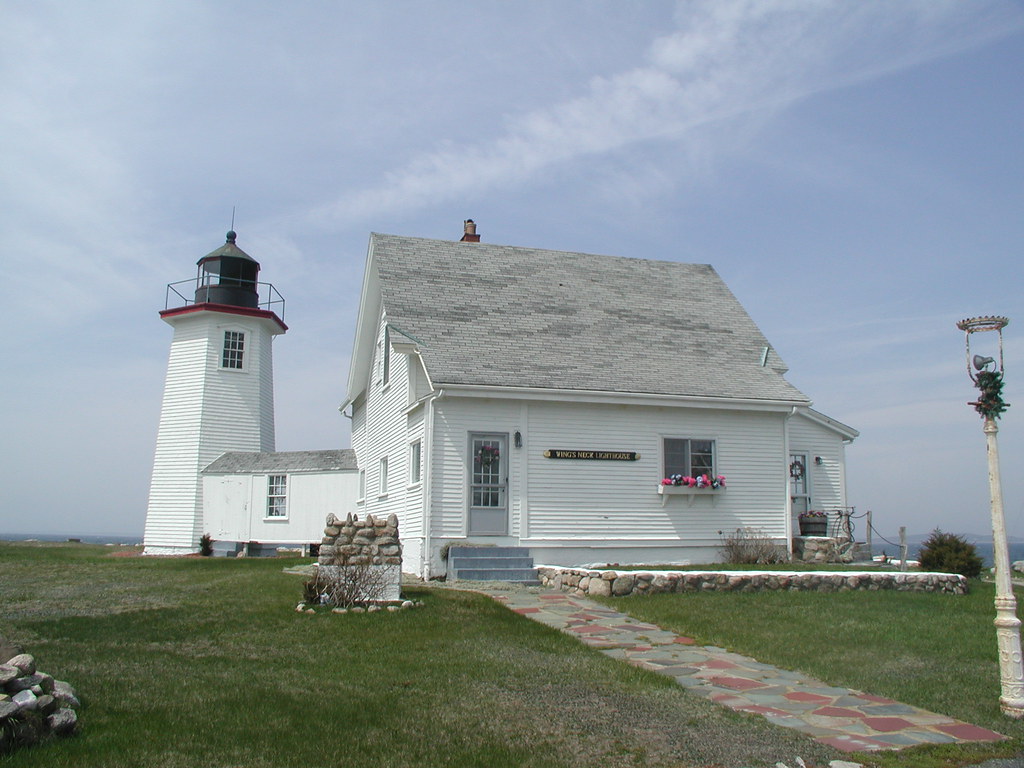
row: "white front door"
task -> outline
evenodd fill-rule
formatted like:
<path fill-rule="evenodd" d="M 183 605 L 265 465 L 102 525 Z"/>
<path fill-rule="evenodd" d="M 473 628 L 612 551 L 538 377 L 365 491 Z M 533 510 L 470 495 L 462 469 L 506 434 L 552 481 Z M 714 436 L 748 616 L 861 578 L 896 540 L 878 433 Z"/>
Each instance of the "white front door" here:
<path fill-rule="evenodd" d="M 469 441 L 469 500 L 468 535 L 504 535 L 508 533 L 508 511 L 507 490 L 508 482 L 507 459 L 507 434 L 483 433 L 471 433 Z"/>

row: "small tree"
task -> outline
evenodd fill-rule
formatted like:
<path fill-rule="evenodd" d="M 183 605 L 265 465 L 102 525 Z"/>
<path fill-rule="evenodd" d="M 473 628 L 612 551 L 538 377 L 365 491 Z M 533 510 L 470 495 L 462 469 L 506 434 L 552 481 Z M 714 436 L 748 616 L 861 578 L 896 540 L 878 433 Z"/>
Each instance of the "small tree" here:
<path fill-rule="evenodd" d="M 972 579 L 980 575 L 983 564 L 982 558 L 977 554 L 975 546 L 959 535 L 944 533 L 936 528 L 922 544 L 919 556 L 922 569 L 933 571 L 956 573 Z"/>
<path fill-rule="evenodd" d="M 199 543 L 200 547 L 200 554 L 205 557 L 213 556 L 213 541 L 210 535 L 208 533 L 201 536 Z"/>

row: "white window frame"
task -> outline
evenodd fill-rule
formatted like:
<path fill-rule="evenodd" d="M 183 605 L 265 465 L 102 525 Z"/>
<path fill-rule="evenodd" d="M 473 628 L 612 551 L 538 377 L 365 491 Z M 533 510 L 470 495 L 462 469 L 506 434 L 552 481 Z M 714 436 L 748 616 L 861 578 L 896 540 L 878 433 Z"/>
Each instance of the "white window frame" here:
<path fill-rule="evenodd" d="M 678 471 L 674 468 L 670 469 L 667 465 L 668 445 L 669 440 L 686 441 L 686 452 L 685 471 L 679 472 L 685 476 L 695 476 L 693 461 L 692 442 L 705 442 L 710 443 L 711 469 L 696 474 L 708 474 L 712 479 L 718 475 L 717 442 L 715 438 L 703 437 L 680 437 L 672 435 L 662 435 L 662 453 L 661 458 L 662 478 L 666 478 Z"/>
<path fill-rule="evenodd" d="M 246 347 L 248 342 L 248 333 L 244 330 L 233 328 L 223 329 L 221 348 L 218 353 L 218 365 L 221 370 L 236 372 L 243 372 L 247 370 L 249 353 Z M 239 349 L 229 348 L 229 342 L 239 342 Z M 237 354 L 237 366 L 227 364 L 235 360 Z M 229 338 L 229 334 L 234 334 L 236 338 Z M 233 356 L 228 358 L 229 353 Z"/>
<path fill-rule="evenodd" d="M 417 439 L 409 444 L 409 485 L 414 486 L 419 485 L 422 481 L 422 439 Z"/>
<path fill-rule="evenodd" d="M 389 478 L 388 474 L 389 466 L 389 456 L 382 456 L 379 462 L 378 485 L 378 498 L 385 498 L 388 494 L 388 486 Z"/>
<path fill-rule="evenodd" d="M 384 330 L 383 352 L 382 361 L 382 369 L 381 376 L 382 388 L 387 388 L 390 382 L 391 366 L 391 356 L 390 333 L 389 327 L 385 323 Z"/>
<path fill-rule="evenodd" d="M 363 504 L 365 500 L 366 478 L 366 472 L 364 468 L 358 471 L 358 492 L 357 503 Z"/>
<path fill-rule="evenodd" d="M 265 515 L 266 520 L 282 520 L 288 518 L 288 474 L 283 474 L 267 475 L 267 503 Z M 275 510 L 282 510 L 276 515 Z"/>

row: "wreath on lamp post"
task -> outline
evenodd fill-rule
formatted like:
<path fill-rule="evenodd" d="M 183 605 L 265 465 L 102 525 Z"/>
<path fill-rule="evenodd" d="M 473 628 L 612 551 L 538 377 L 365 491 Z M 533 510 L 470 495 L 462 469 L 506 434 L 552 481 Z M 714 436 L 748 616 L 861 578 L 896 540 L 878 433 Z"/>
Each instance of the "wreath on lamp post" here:
<path fill-rule="evenodd" d="M 1003 377 L 1001 372 L 983 370 L 976 375 L 976 385 L 981 392 L 977 401 L 970 403 L 983 418 L 997 419 L 1010 406 L 1002 400 Z"/>
<path fill-rule="evenodd" d="M 802 478 L 805 473 L 805 465 L 799 460 L 795 460 L 789 466 L 789 473 L 791 478 L 798 479 Z"/>

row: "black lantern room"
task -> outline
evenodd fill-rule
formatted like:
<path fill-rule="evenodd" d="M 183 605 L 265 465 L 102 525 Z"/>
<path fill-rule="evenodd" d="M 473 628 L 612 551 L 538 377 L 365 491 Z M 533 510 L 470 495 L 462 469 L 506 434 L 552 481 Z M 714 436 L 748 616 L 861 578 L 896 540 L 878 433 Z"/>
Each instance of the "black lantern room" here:
<path fill-rule="evenodd" d="M 259 308 L 258 281 L 259 263 L 235 245 L 237 234 L 233 231 L 227 231 L 226 244 L 205 256 L 197 262 L 198 268 L 195 297 L 196 304 L 209 303 L 250 308 Z"/>

